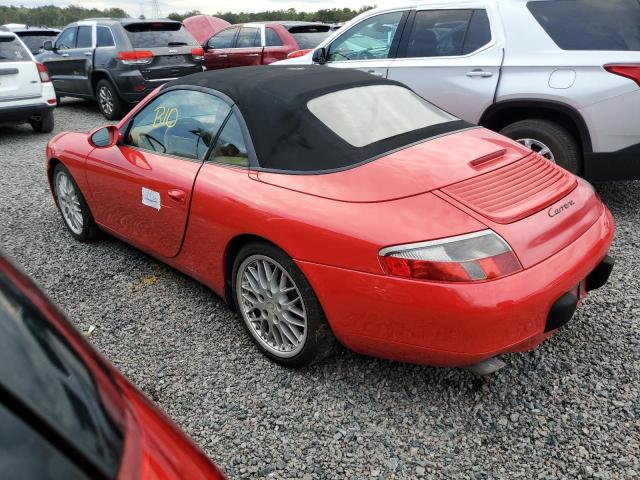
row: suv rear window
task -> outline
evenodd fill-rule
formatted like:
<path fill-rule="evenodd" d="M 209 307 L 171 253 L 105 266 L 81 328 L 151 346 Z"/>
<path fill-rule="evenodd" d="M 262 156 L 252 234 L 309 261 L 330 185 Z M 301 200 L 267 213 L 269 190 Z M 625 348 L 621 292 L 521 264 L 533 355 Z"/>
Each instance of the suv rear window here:
<path fill-rule="evenodd" d="M 640 51 L 640 2 L 636 0 L 563 0 L 559 1 L 531 1 L 527 4 L 528 8 L 538 22 L 557 45 L 564 50 Z"/>
<path fill-rule="evenodd" d="M 329 25 L 325 26 L 321 25 L 315 26 L 314 24 L 309 26 L 298 26 L 289 28 L 289 32 L 295 39 L 301 49 L 310 49 L 316 47 L 329 36 L 331 30 Z"/>
<path fill-rule="evenodd" d="M 125 25 L 125 30 L 133 48 L 152 48 L 182 46 L 197 46 L 197 43 L 180 23 L 164 23 L 158 22 L 156 23 L 140 23 Z"/>
<path fill-rule="evenodd" d="M 13 62 L 30 61 L 31 59 L 28 53 L 21 43 L 16 37 L 10 36 L 0 36 L 0 63 L 5 62 Z"/>
<path fill-rule="evenodd" d="M 22 32 L 17 34 L 33 54 L 38 54 L 42 47 L 44 42 L 48 40 L 53 41 L 57 37 L 58 33 L 54 32 Z"/>
<path fill-rule="evenodd" d="M 342 90 L 327 94 L 309 101 L 307 105 L 309 110 L 333 132 L 351 145 L 360 148 L 399 135 L 456 120 L 456 118 L 434 106 L 410 90 L 396 85 L 373 85 Z"/>

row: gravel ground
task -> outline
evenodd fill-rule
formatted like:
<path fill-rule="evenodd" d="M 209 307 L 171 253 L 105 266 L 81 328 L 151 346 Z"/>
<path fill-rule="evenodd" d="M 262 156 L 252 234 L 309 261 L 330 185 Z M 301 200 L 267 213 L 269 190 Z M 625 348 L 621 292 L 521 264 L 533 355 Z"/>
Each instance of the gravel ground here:
<path fill-rule="evenodd" d="M 486 478 L 640 478 L 640 344 L 639 321 L 640 181 L 603 185 L 597 187 L 619 223 L 613 252 L 618 264 L 609 286 L 591 296 L 570 325 L 534 353 L 507 355 L 508 368 L 482 382 L 466 371 L 413 366 L 367 358 L 344 351 L 320 365 L 299 371 L 286 370 L 267 361 L 252 345 L 240 323 L 219 298 L 194 281 L 115 239 L 107 238 L 91 245 L 76 244 L 66 232 L 52 201 L 43 172 L 44 150 L 49 135 L 34 135 L 28 126 L 0 128 L 0 249 L 23 266 L 83 332 L 96 325 L 89 340 L 173 418 L 232 478 Z M 104 123 L 93 104 L 68 100 L 56 112 L 57 130 L 85 130 Z"/>

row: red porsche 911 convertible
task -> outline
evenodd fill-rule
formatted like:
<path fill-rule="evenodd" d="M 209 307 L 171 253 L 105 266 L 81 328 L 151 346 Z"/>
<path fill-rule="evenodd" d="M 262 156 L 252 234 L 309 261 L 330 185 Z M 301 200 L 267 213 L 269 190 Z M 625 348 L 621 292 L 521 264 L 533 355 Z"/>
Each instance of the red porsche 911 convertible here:
<path fill-rule="evenodd" d="M 614 231 L 613 217 L 589 184 L 500 134 L 458 120 L 422 99 L 406 86 L 357 71 L 312 67 L 272 66 L 206 72 L 171 81 L 151 94 L 117 125 L 85 133 L 61 133 L 48 144 L 46 169 L 55 199 L 69 232 L 79 241 L 90 241 L 103 229 L 204 283 L 239 311 L 253 340 L 268 357 L 284 365 L 297 366 L 324 358 L 338 341 L 354 351 L 385 358 L 441 366 L 473 366 L 506 352 L 531 350 L 568 321 L 585 294 L 606 284 L 614 264 L 608 254 Z"/>

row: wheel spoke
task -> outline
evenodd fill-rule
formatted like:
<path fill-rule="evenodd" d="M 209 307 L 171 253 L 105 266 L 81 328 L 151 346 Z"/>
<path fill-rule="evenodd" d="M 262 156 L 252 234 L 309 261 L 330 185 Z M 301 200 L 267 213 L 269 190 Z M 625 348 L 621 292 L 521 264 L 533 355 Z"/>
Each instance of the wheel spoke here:
<path fill-rule="evenodd" d="M 304 320 L 302 320 L 293 316 L 290 312 L 283 312 L 282 315 L 286 322 L 290 324 L 301 328 L 304 329 L 306 325 Z"/>
<path fill-rule="evenodd" d="M 279 324 L 281 332 L 282 332 L 292 345 L 296 345 L 300 340 L 300 339 L 298 335 L 290 325 L 285 322 L 286 323 L 281 323 Z"/>

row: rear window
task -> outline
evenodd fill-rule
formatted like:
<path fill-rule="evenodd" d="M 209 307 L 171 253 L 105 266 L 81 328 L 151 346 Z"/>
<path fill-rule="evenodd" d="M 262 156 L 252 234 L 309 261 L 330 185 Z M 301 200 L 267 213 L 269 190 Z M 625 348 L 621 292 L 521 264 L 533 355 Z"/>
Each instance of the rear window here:
<path fill-rule="evenodd" d="M 434 106 L 417 95 L 409 89 L 394 85 L 374 85 L 337 91 L 314 99 L 308 102 L 308 109 L 333 132 L 351 145 L 360 148 L 398 135 L 457 120 L 456 118 Z"/>
<path fill-rule="evenodd" d="M 18 39 L 12 36 L 0 36 L 0 63 L 6 62 L 10 62 L 31 61 L 29 54 Z"/>
<path fill-rule="evenodd" d="M 296 41 L 301 49 L 310 49 L 316 47 L 330 35 L 331 29 L 329 25 L 321 25 L 315 26 L 311 25 L 309 26 L 298 26 L 289 28 L 289 31 Z"/>
<path fill-rule="evenodd" d="M 636 0 L 560 0 L 556 1 L 530 1 L 527 5 L 530 11 L 541 26 L 560 48 L 566 50 L 640 51 L 640 2 Z"/>
<path fill-rule="evenodd" d="M 42 47 L 44 42 L 48 40 L 52 41 L 59 35 L 55 32 L 32 32 L 24 32 L 19 34 L 19 36 L 24 43 L 31 52 L 35 54 L 39 53 Z"/>
<path fill-rule="evenodd" d="M 197 43 L 181 24 L 177 23 L 162 23 L 151 23 L 129 24 L 124 27 L 133 48 L 152 48 L 182 46 L 197 46 Z"/>

